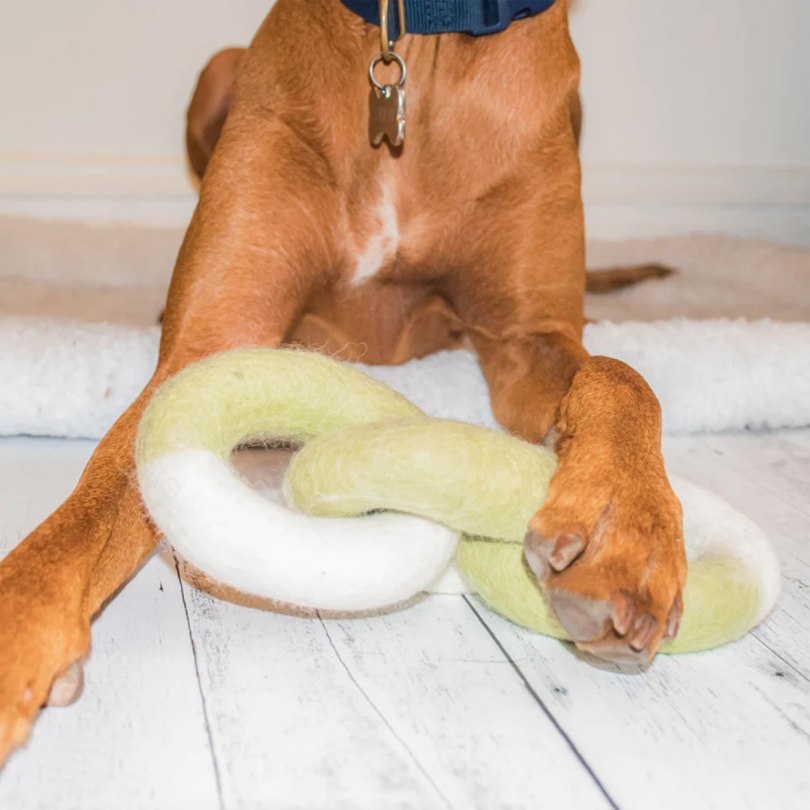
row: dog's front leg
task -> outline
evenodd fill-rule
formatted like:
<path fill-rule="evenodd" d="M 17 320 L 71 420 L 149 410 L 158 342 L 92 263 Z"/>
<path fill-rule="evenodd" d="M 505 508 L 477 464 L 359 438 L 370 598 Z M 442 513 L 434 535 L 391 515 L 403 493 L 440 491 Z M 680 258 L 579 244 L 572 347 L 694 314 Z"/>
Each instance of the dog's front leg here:
<path fill-rule="evenodd" d="M 558 453 L 559 463 L 546 498 L 531 522 L 525 544 L 526 557 L 549 594 L 559 618 L 579 646 L 611 660 L 649 660 L 665 635 L 676 633 L 686 572 L 680 505 L 667 480 L 661 452 L 661 420 L 659 404 L 644 380 L 625 364 L 606 357 L 590 357 L 582 345 L 585 274 L 585 243 L 580 168 L 573 115 L 579 65 L 555 57 L 544 64 L 549 77 L 541 86 L 550 89 L 532 109 L 539 140 L 528 150 L 523 142 L 513 144 L 517 169 L 488 195 L 478 197 L 465 223 L 466 240 L 457 241 L 462 270 L 448 278 L 450 298 L 477 351 L 488 383 L 495 417 L 510 431 L 534 443 L 546 439 Z"/>
<path fill-rule="evenodd" d="M 508 341 L 477 341 L 497 418 L 512 431 L 531 441 L 545 440 L 558 454 L 559 464 L 544 503 L 530 523 L 525 542 L 525 556 L 546 591 L 561 622 L 580 648 L 615 662 L 643 662 L 652 659 L 662 639 L 677 632 L 686 573 L 680 504 L 668 483 L 661 452 L 661 409 L 651 389 L 633 369 L 615 359 L 589 356 L 574 336 L 560 332 Z"/>
<path fill-rule="evenodd" d="M 244 114 L 224 136 L 203 182 L 200 201 L 178 260 L 167 303 L 158 369 L 148 387 L 101 441 L 72 496 L 0 563 L 0 761 L 27 738 L 33 717 L 46 701 L 54 680 L 71 669 L 89 648 L 91 618 L 155 546 L 155 533 L 147 518 L 134 479 L 134 443 L 139 419 L 156 386 L 190 363 L 216 352 L 238 347 L 279 345 L 287 334 L 316 278 L 322 279 L 337 260 L 333 252 L 338 202 L 309 146 L 287 128 L 270 120 L 252 121 Z"/>

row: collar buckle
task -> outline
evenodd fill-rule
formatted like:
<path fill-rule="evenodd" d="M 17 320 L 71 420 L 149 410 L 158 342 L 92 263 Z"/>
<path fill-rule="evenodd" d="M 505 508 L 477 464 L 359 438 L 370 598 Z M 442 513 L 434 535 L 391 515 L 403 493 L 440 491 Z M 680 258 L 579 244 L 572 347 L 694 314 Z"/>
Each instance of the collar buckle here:
<path fill-rule="evenodd" d="M 497 7 L 497 21 L 489 25 L 481 26 L 467 32 L 470 36 L 481 36 L 500 32 L 506 29 L 513 20 L 533 16 L 548 9 L 554 2 L 547 0 L 494 0 Z"/>

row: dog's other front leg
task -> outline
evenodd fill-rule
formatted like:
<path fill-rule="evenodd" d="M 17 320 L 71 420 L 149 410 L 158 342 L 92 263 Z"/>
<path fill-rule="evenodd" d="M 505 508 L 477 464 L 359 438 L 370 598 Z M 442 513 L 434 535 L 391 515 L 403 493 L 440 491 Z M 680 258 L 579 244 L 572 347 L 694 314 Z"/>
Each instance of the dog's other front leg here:
<path fill-rule="evenodd" d="M 46 701 L 55 679 L 68 672 L 89 648 L 91 618 L 153 549 L 156 535 L 146 515 L 134 479 L 134 443 L 139 419 L 156 386 L 191 362 L 220 351 L 239 347 L 279 345 L 288 333 L 317 277 L 322 284 L 337 260 L 333 252 L 339 204 L 334 187 L 324 176 L 322 165 L 300 134 L 276 121 L 237 113 L 232 127 L 230 122 L 203 181 L 200 200 L 178 260 L 168 298 L 157 372 L 147 388 L 101 441 L 72 496 L 1 562 L 0 575 L 0 761 L 27 738 L 32 718 Z"/>

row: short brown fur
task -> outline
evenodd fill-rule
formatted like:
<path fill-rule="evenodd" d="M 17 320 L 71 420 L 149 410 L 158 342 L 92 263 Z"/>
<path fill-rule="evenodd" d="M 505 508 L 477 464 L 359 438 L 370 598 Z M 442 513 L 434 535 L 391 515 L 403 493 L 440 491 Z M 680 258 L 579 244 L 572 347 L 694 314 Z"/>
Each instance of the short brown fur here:
<path fill-rule="evenodd" d="M 583 221 L 577 148 L 579 63 L 568 33 L 565 0 L 540 16 L 516 22 L 504 34 L 476 39 L 462 35 L 408 36 L 397 46 L 409 67 L 407 140 L 402 150 L 371 149 L 366 138 L 367 67 L 379 44 L 378 30 L 363 23 L 336 0 L 279 0 L 247 52 L 222 58 L 223 74 L 238 72 L 235 87 L 204 75 L 189 120 L 190 159 L 204 176 L 198 205 L 179 255 L 168 297 L 158 367 L 149 385 L 100 443 L 71 497 L 3 561 L 0 570 L 3 655 L 0 664 L 0 761 L 27 738 L 33 717 L 46 700 L 53 682 L 88 652 L 91 618 L 153 550 L 157 538 L 133 482 L 133 444 L 139 418 L 155 387 L 190 363 L 225 349 L 298 341 L 366 362 L 397 363 L 444 348 L 472 345 L 480 357 L 497 419 L 514 433 L 536 443 L 548 434 L 561 459 L 548 497 L 531 522 L 525 551 L 563 622 L 581 646 L 613 660 L 650 660 L 664 635 L 676 632 L 686 571 L 679 504 L 666 480 L 660 448 L 660 411 L 652 391 L 632 369 L 610 358 L 589 357 L 581 344 L 585 279 Z M 374 275 L 363 284 L 351 284 L 359 259 L 382 224 L 378 209 L 386 189 L 396 214 L 398 241 Z"/>

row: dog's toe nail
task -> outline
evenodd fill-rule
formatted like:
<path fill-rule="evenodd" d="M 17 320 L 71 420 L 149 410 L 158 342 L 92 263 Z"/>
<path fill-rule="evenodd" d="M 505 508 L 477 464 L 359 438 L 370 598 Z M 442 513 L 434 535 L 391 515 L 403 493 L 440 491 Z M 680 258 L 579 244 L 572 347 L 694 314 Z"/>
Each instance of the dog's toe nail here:
<path fill-rule="evenodd" d="M 527 531 L 524 538 L 524 555 L 529 566 L 539 581 L 545 581 L 551 574 L 551 568 L 548 561 L 550 543 L 548 539 L 541 533 L 530 527 Z"/>
<path fill-rule="evenodd" d="M 668 638 L 675 638 L 678 632 L 683 610 L 683 605 L 681 597 L 678 597 L 671 608 L 668 615 L 665 636 Z"/>
<path fill-rule="evenodd" d="M 549 562 L 554 569 L 559 572 L 568 567 L 584 549 L 585 543 L 583 539 L 579 534 L 573 533 L 565 533 L 557 541 L 553 551 L 549 557 Z"/>
<path fill-rule="evenodd" d="M 551 574 L 551 569 L 546 558 L 542 554 L 538 553 L 536 549 L 531 547 L 524 548 L 524 555 L 529 566 L 539 581 L 545 581 Z"/>
<path fill-rule="evenodd" d="M 46 703 L 50 707 L 64 707 L 72 704 L 81 696 L 84 686 L 84 670 L 83 663 L 77 660 L 63 673 L 53 681 Z"/>
<path fill-rule="evenodd" d="M 642 651 L 649 643 L 656 629 L 657 625 L 655 617 L 649 614 L 644 614 L 636 619 L 629 639 L 629 643 L 632 648 L 637 651 Z"/>
<path fill-rule="evenodd" d="M 611 617 L 615 631 L 618 636 L 625 636 L 629 629 L 634 616 L 634 608 L 633 603 L 626 591 L 622 591 L 615 595 L 611 601 Z"/>

